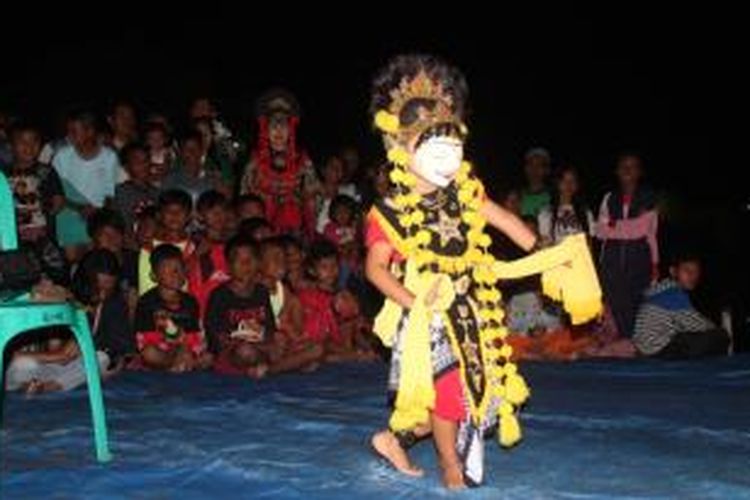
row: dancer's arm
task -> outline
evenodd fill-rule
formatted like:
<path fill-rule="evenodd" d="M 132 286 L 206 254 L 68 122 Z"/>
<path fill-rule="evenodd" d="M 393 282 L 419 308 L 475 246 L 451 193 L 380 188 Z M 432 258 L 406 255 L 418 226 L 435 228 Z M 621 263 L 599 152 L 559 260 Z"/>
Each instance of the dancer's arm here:
<path fill-rule="evenodd" d="M 366 276 L 383 294 L 404 308 L 411 308 L 414 300 L 414 295 L 402 285 L 396 277 L 390 272 L 389 267 L 390 260 L 393 250 L 387 242 L 383 241 L 378 241 L 371 245 L 368 251 L 365 266 Z"/>
<path fill-rule="evenodd" d="M 524 250 L 529 251 L 534 247 L 537 241 L 537 237 L 532 233 L 520 219 L 510 212 L 501 207 L 490 199 L 486 199 L 480 208 L 480 212 L 485 218 L 489 224 L 506 234 L 511 240 Z"/>

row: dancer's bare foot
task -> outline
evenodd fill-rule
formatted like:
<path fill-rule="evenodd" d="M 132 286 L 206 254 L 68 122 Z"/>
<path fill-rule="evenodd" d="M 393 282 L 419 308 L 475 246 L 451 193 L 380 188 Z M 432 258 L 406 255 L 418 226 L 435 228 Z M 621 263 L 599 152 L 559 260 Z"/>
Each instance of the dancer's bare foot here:
<path fill-rule="evenodd" d="M 371 439 L 371 445 L 378 455 L 387 460 L 392 467 L 403 474 L 413 477 L 423 477 L 424 471 L 412 464 L 406 452 L 401 446 L 393 433 L 387 430 L 375 434 Z"/>
<path fill-rule="evenodd" d="M 453 490 L 457 490 L 466 488 L 466 485 L 461 464 L 457 463 L 451 464 L 441 464 L 443 485 L 448 489 Z"/>

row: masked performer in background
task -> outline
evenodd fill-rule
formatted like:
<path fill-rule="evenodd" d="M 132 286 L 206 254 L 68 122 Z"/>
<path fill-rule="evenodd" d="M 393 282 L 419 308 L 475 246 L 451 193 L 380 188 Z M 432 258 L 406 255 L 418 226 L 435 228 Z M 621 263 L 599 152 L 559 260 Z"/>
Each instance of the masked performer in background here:
<path fill-rule="evenodd" d="M 299 120 L 299 106 L 294 96 L 285 91 L 277 89 L 268 92 L 259 99 L 256 111 L 258 123 L 258 136 L 257 143 L 242 177 L 240 188 L 240 194 L 254 193 L 264 200 L 267 219 L 278 234 L 294 234 L 298 236 L 312 236 L 314 232 L 314 200 L 313 195 L 317 183 L 313 166 L 309 158 L 298 146 L 297 135 Z"/>
<path fill-rule="evenodd" d="M 483 436 L 499 423 L 498 435 L 502 446 L 511 447 L 522 438 L 517 413 L 530 392 L 512 360 L 512 348 L 503 341 L 506 335 L 500 294 L 495 285 L 498 279 L 510 279 L 543 272 L 543 291 L 563 303 L 575 324 L 590 320 L 600 312 L 601 294 L 585 239 L 573 237 L 554 247 L 513 262 L 499 262 L 487 251 L 491 241 L 483 229 L 487 223 L 497 228 L 528 252 L 536 247 L 536 237 L 514 216 L 486 197 L 482 183 L 475 177 L 470 164 L 462 159 L 467 130 L 464 120 L 468 89 L 461 72 L 432 56 L 413 55 L 396 57 L 379 73 L 373 84 L 372 108 L 376 127 L 382 132 L 394 187 L 389 196 L 377 202 L 368 216 L 366 234 L 368 248 L 366 275 L 387 298 L 375 322 L 375 332 L 393 352 L 388 386 L 394 396 L 394 409 L 387 429 L 373 435 L 371 442 L 374 451 L 401 472 L 415 477 L 423 474 L 408 458 L 407 448 L 431 434 L 435 442 L 444 484 L 450 488 L 479 485 L 483 479 Z"/>

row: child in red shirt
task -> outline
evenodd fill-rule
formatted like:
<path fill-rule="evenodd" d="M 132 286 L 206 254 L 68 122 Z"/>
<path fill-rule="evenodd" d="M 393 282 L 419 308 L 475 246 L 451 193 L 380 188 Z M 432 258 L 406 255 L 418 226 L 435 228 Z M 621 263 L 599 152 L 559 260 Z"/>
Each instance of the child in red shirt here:
<path fill-rule="evenodd" d="M 321 344 L 306 338 L 303 331 L 304 321 L 302 305 L 299 299 L 284 281 L 287 269 L 286 258 L 283 239 L 275 237 L 262 241 L 259 248 L 260 266 L 259 279 L 269 292 L 271 305 L 277 327 L 276 338 L 279 349 L 279 356 L 272 364 L 270 368 L 271 372 L 281 372 L 299 370 L 311 371 L 317 367 L 323 356 L 324 350 Z"/>
<path fill-rule="evenodd" d="M 199 304 L 201 317 L 204 317 L 208 300 L 212 291 L 229 279 L 224 252 L 224 247 L 228 229 L 228 209 L 226 197 L 219 192 L 211 190 L 204 193 L 199 197 L 197 204 L 197 211 L 199 219 L 203 227 L 203 231 L 198 241 L 196 250 L 188 262 L 188 288 L 191 294 L 195 296 Z"/>
<path fill-rule="evenodd" d="M 308 339 L 322 345 L 326 352 L 326 360 L 333 361 L 360 359 L 363 354 L 358 350 L 364 344 L 359 341 L 361 320 L 358 302 L 352 293 L 347 290 L 337 290 L 339 274 L 339 258 L 336 246 L 328 240 L 320 240 L 312 245 L 309 252 L 309 270 L 314 279 L 313 286 L 302 289 L 298 292 L 303 311 L 303 330 Z"/>

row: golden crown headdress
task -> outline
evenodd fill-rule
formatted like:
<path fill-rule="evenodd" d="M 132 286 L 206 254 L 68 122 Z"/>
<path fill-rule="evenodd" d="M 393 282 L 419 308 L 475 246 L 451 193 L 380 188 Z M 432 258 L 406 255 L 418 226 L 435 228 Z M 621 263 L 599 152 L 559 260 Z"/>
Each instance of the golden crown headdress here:
<path fill-rule="evenodd" d="M 447 123 L 456 125 L 464 136 L 466 132 L 466 127 L 457 115 L 454 105 L 453 97 L 445 91 L 441 83 L 433 80 L 423 69 L 412 79 L 403 78 L 398 87 L 390 91 L 391 101 L 388 109 L 379 110 L 375 116 L 375 125 L 383 132 L 402 144 L 406 144 L 409 140 L 434 126 Z M 407 125 L 400 122 L 400 117 L 404 108 L 415 99 L 423 100 L 431 103 L 431 106 L 420 106 L 417 110 L 418 115 L 417 119 Z"/>

